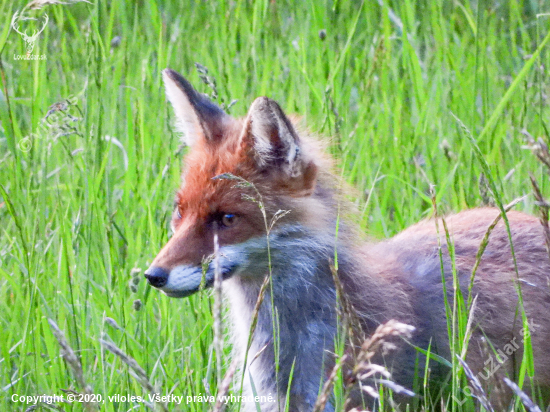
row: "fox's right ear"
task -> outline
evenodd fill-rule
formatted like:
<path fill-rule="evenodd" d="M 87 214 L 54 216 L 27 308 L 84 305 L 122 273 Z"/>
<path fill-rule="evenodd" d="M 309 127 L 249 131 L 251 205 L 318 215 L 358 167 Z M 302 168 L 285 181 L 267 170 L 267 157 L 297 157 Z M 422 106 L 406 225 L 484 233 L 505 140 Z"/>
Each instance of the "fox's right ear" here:
<path fill-rule="evenodd" d="M 197 92 L 185 78 L 175 71 L 168 68 L 162 71 L 167 97 L 173 107 L 177 120 L 176 124 L 178 129 L 183 135 L 182 139 L 185 144 L 189 146 L 193 145 L 198 139 L 204 139 L 211 142 L 215 141 L 221 137 L 223 133 L 223 124 L 229 116 L 224 111 L 205 96 Z"/>
<path fill-rule="evenodd" d="M 259 97 L 252 104 L 246 118 L 241 139 L 254 161 L 257 167 L 271 176 L 273 182 L 277 182 L 280 189 L 286 189 L 292 197 L 308 196 L 314 191 L 317 174 L 317 167 L 310 154 L 304 151 L 301 140 L 289 118 L 285 114 L 277 102 L 266 97 Z"/>

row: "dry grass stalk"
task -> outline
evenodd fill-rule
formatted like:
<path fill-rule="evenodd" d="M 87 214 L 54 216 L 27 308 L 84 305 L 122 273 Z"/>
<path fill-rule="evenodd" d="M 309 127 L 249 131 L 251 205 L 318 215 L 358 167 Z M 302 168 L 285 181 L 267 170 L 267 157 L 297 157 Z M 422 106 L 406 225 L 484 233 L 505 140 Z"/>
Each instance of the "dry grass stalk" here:
<path fill-rule="evenodd" d="M 535 155 L 546 167 L 548 172 L 550 173 L 550 151 L 548 147 L 542 138 L 535 140 L 533 136 L 524 128 L 521 132 L 525 139 L 527 144 L 526 148 L 532 151 Z"/>
<path fill-rule="evenodd" d="M 388 337 L 401 337 L 409 339 L 416 328 L 392 319 L 387 322 L 378 326 L 374 333 L 370 338 L 366 339 L 361 347 L 361 350 L 357 358 L 357 362 L 353 372 L 356 375 L 366 367 L 365 363 L 370 363 L 370 361 L 376 352 L 381 348 L 385 354 L 388 350 L 394 349 L 394 345 L 387 342 Z"/>
<path fill-rule="evenodd" d="M 520 389 L 515 383 L 508 378 L 504 377 L 503 379 L 504 381 L 520 399 L 525 407 L 531 412 L 542 412 L 540 408 L 529 398 L 527 394 Z"/>
<path fill-rule="evenodd" d="M 99 339 L 100 344 L 106 349 L 117 356 L 118 358 L 130 368 L 130 373 L 138 382 L 143 388 L 151 394 L 157 394 L 158 391 L 155 390 L 153 386 L 150 382 L 146 373 L 143 369 L 137 362 L 137 361 L 128 355 L 113 343 L 107 341 L 102 339 Z M 162 403 L 158 403 L 164 412 L 169 412 L 166 404 Z"/>
<path fill-rule="evenodd" d="M 216 403 L 211 412 L 222 412 L 225 410 L 226 404 L 223 399 L 227 394 L 229 390 L 232 381 L 238 365 L 238 360 L 234 359 L 231 364 L 218 388 L 217 398 Z"/>
<path fill-rule="evenodd" d="M 437 218 L 439 215 L 436 198 L 435 186 L 434 184 L 430 184 L 429 189 L 430 196 L 432 203 L 432 208 L 434 213 L 434 217 L 436 220 L 436 225 L 437 223 Z"/>
<path fill-rule="evenodd" d="M 534 176 L 530 173 L 530 178 L 533 189 L 534 195 L 536 199 L 536 203 L 540 211 L 540 220 L 545 237 L 545 241 L 548 255 L 550 256 L 550 233 L 548 211 L 550 205 L 544 198 Z M 542 138 L 535 139 L 527 130 L 523 129 L 521 132 L 526 140 L 527 144 L 526 148 L 532 151 L 541 163 L 546 167 L 546 171 L 550 174 L 550 151 L 547 145 Z"/>
<path fill-rule="evenodd" d="M 538 206 L 540 213 L 539 220 L 543 229 L 543 232 L 545 237 L 545 241 L 547 252 L 550 258 L 550 238 L 549 215 L 548 210 L 549 212 L 550 205 L 543 197 L 539 187 L 534 176 L 530 172 L 530 180 L 532 185 L 533 191 L 536 201 L 536 205 Z"/>
<path fill-rule="evenodd" d="M 364 380 L 368 379 L 375 383 L 379 383 L 398 394 L 410 396 L 415 396 L 413 392 L 390 380 L 391 376 L 390 372 L 384 367 L 372 362 L 372 358 L 379 352 L 385 354 L 390 351 L 396 349 L 395 345 L 387 340 L 397 337 L 410 339 L 415 328 L 413 326 L 402 323 L 393 319 L 381 325 L 379 325 L 372 336 L 364 341 L 356 358 L 355 364 L 351 372 L 351 378 L 347 380 L 346 385 L 349 393 L 350 386 L 358 381 L 361 386 L 361 390 L 374 398 L 378 398 L 378 392 L 377 388 L 363 383 Z M 347 398 L 344 406 L 345 410 L 351 399 Z M 381 375 L 382 379 L 374 378 Z"/>
<path fill-rule="evenodd" d="M 476 398 L 483 407 L 489 412 L 495 412 L 492 406 L 488 400 L 488 398 L 480 382 L 464 360 L 457 354 L 457 358 L 462 366 L 467 378 L 470 383 L 470 387 L 472 392 L 472 396 Z"/>
<path fill-rule="evenodd" d="M 415 396 L 415 393 L 401 385 L 398 384 L 393 381 L 386 379 L 376 379 L 375 382 L 382 384 L 382 385 L 391 390 L 395 394 L 401 395 L 405 395 L 411 397 Z M 390 400 L 391 402 L 391 397 Z"/>
<path fill-rule="evenodd" d="M 474 319 L 474 315 L 476 307 L 477 299 L 478 295 L 476 295 L 473 300 L 471 305 L 469 309 L 468 319 L 464 336 L 462 347 L 461 358 L 465 358 L 470 337 L 471 337 L 472 331 L 472 324 Z"/>
<path fill-rule="evenodd" d="M 456 160 L 457 158 L 456 154 L 453 152 L 450 144 L 447 139 L 444 139 L 439 146 L 447 160 L 450 162 Z"/>
<path fill-rule="evenodd" d="M 390 380 L 391 375 L 385 367 L 372 363 L 372 359 L 381 348 L 383 353 L 396 348 L 394 344 L 386 341 L 391 337 L 398 337 L 410 338 L 415 327 L 401 323 L 395 320 L 391 320 L 379 326 L 371 337 L 365 338 L 360 319 L 354 307 L 348 298 L 340 281 L 335 265 L 331 263 L 330 267 L 337 294 L 338 308 L 338 314 L 343 318 L 344 331 L 347 335 L 346 340 L 350 347 L 351 353 L 346 353 L 336 362 L 319 395 L 314 406 L 314 412 L 323 411 L 330 396 L 339 371 L 346 365 L 350 363 L 352 353 L 356 353 L 354 365 L 345 380 L 346 398 L 344 405 L 346 411 L 351 400 L 349 396 L 353 385 L 368 379 L 381 384 L 398 393 L 414 396 L 414 393 Z M 378 390 L 372 386 L 361 384 L 361 390 L 374 398 L 378 398 Z M 386 379 L 374 379 L 375 376 L 380 376 Z M 352 410 L 361 411 L 356 408 Z"/>
<path fill-rule="evenodd" d="M 265 277 L 260 289 L 258 296 L 252 315 L 252 319 L 247 346 L 247 353 L 250 348 L 252 343 L 252 338 L 254 334 L 257 324 L 260 307 L 263 302 L 267 288 L 270 282 L 270 276 L 268 273 Z"/>
<path fill-rule="evenodd" d="M 322 390 L 316 401 L 314 407 L 313 412 L 320 412 L 324 411 L 327 402 L 331 394 L 335 379 L 337 378 L 338 372 L 346 362 L 348 358 L 348 356 L 344 354 L 335 365 L 332 370 L 328 378 L 325 382 L 323 386 Z"/>
<path fill-rule="evenodd" d="M 502 214 L 499 214 L 488 227 L 478 249 L 476 254 L 476 258 L 470 279 L 469 290 L 472 290 L 472 286 L 474 281 L 477 270 L 479 267 L 483 255 L 489 242 L 489 238 L 492 232 L 496 226 L 502 218 Z M 521 197 L 517 198 L 504 207 L 505 212 L 508 212 L 510 210 L 521 201 L 525 199 L 526 195 Z M 467 298 L 470 300 L 470 296 Z"/>
<path fill-rule="evenodd" d="M 61 354 L 63 358 L 72 371 L 78 385 L 85 394 L 92 394 L 93 392 L 91 386 L 86 383 L 80 361 L 76 354 L 67 341 L 63 333 L 59 328 L 55 321 L 51 319 L 47 320 L 57 341 L 61 348 Z M 88 402 L 82 402 L 84 409 L 89 412 L 99 411 L 99 407 L 96 403 Z"/>
<path fill-rule="evenodd" d="M 360 346 L 366 338 L 364 335 L 359 317 L 354 307 L 344 290 L 335 266 L 330 262 L 330 268 L 336 290 L 338 306 L 337 308 L 339 316 L 343 319 L 344 328 L 349 337 L 349 340 L 352 346 Z"/>
<path fill-rule="evenodd" d="M 479 177 L 479 189 L 480 195 L 482 199 L 482 204 L 483 206 L 487 206 L 494 207 L 495 205 L 494 201 L 491 196 L 490 194 L 490 190 L 489 185 L 487 178 L 484 173 L 481 173 Z"/>
<path fill-rule="evenodd" d="M 346 391 L 347 395 L 344 406 L 346 410 L 351 401 L 350 396 L 352 387 L 355 383 L 360 382 L 360 389 L 374 399 L 379 399 L 379 393 L 376 387 L 364 384 L 363 381 L 369 379 L 373 382 L 381 384 L 396 393 L 414 397 L 414 393 L 390 380 L 391 374 L 385 367 L 371 362 L 374 355 L 382 348 L 383 353 L 396 348 L 393 344 L 387 341 L 388 337 L 400 336 L 410 338 L 414 327 L 392 320 L 378 327 L 370 338 L 365 338 L 360 319 L 354 307 L 348 298 L 341 283 L 335 266 L 331 263 L 330 267 L 336 290 L 338 301 L 338 311 L 343 320 L 344 332 L 348 334 L 347 340 L 355 353 L 355 348 L 359 348 L 352 371 L 346 381 Z M 332 390 L 337 374 L 350 358 L 350 354 L 344 354 L 333 368 L 315 404 L 314 411 L 323 411 Z M 385 379 L 375 379 L 376 375 Z"/>
<path fill-rule="evenodd" d="M 214 286 L 213 284 L 214 292 L 214 325 L 213 323 L 214 339 L 213 343 L 216 356 L 216 367 L 218 386 L 220 388 L 222 381 L 222 360 L 223 352 L 222 319 L 222 277 L 219 262 L 219 245 L 217 229 L 214 235 Z"/>
<path fill-rule="evenodd" d="M 195 61 L 195 66 L 199 74 L 199 78 L 212 90 L 211 98 L 216 101 L 218 97 L 218 92 L 215 78 L 209 75 L 207 67 Z"/>
<path fill-rule="evenodd" d="M 123 330 L 113 318 L 109 317 L 104 317 L 104 323 L 105 323 L 117 330 Z"/>

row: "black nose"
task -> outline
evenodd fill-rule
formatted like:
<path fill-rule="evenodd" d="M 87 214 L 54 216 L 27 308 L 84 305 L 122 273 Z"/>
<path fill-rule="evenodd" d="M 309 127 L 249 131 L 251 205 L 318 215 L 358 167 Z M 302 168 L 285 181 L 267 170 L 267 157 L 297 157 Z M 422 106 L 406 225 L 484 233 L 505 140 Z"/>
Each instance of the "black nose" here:
<path fill-rule="evenodd" d="M 158 267 L 151 267 L 145 271 L 145 276 L 153 287 L 160 288 L 164 286 L 168 280 L 169 274 L 165 269 Z"/>

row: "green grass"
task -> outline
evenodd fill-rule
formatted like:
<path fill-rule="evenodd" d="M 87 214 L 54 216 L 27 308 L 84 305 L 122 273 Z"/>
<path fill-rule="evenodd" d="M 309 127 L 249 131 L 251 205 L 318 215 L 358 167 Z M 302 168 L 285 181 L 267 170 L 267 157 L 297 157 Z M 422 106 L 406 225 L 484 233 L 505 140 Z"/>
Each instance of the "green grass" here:
<path fill-rule="evenodd" d="M 238 99 L 230 114 L 244 115 L 254 98 L 264 94 L 278 101 L 287 112 L 301 114 L 313 133 L 331 137 L 330 150 L 340 164 L 343 177 L 357 188 L 354 199 L 361 213 L 361 225 L 376 238 L 388 237 L 432 213 L 429 186 L 435 184 L 437 207 L 445 213 L 481 205 L 478 179 L 487 170 L 503 204 L 531 191 L 528 172 L 534 173 L 544 194 L 548 194 L 548 178 L 532 154 L 523 149 L 522 129 L 548 140 L 548 49 L 543 46 L 540 54 L 529 60 L 548 33 L 550 17 L 536 14 L 550 12 L 550 3 L 530 1 L 482 1 L 474 2 L 426 1 L 317 1 L 301 2 L 236 0 L 232 2 L 100 2 L 50 6 L 30 13 L 37 17 L 46 12 L 50 19 L 32 54 L 46 54 L 47 60 L 30 61 L 14 60 L 14 54 L 25 54 L 21 36 L 8 28 L 12 15 L 26 4 L 20 1 L 0 3 L 2 80 L 0 99 L 0 235 L 0 410 L 24 411 L 28 405 L 11 403 L 11 395 L 62 394 L 61 389 L 81 390 L 63 359 L 47 319 L 52 317 L 82 361 L 85 381 L 102 397 L 117 394 L 144 395 L 144 391 L 121 361 L 101 346 L 99 339 L 111 340 L 139 363 L 162 394 L 205 395 L 207 384 L 215 394 L 217 380 L 209 292 L 184 300 L 169 299 L 140 281 L 134 293 L 130 287 L 132 268 L 145 269 L 166 240 L 174 193 L 178 185 L 181 154 L 170 107 L 166 104 L 160 71 L 167 66 L 182 72 L 203 93 L 211 90 L 200 81 L 193 63 L 201 62 L 216 80 L 219 104 Z M 67 112 L 78 120 L 69 120 L 58 112 L 47 118 L 53 126 L 43 127 L 50 105 L 71 98 Z M 105 403 L 102 411 L 128 411 L 136 404 L 130 402 Z M 210 405 L 194 403 L 169 410 L 209 411 Z M 530 195 L 515 208 L 535 213 L 534 198 Z M 480 149 L 476 151 L 454 116 L 465 124 Z M 450 401 L 448 410 L 473 410 L 471 399 L 462 406 Z M 21 141 L 32 135 L 30 151 L 21 150 Z M 64 411 L 81 411 L 81 406 L 64 404 Z M 113 37 L 121 36 L 119 47 L 110 47 Z M 135 310 L 135 300 L 141 300 L 141 310 Z M 62 131 L 75 133 L 57 136 Z"/>

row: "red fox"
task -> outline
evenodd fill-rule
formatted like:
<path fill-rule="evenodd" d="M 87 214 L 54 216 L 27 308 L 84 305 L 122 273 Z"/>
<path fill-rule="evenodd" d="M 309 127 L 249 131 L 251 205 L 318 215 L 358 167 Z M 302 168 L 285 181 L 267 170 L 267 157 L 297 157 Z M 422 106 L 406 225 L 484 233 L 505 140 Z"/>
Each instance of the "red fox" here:
<path fill-rule="evenodd" d="M 311 411 L 332 364 L 338 326 L 337 291 L 331 265 L 337 256 L 339 282 L 356 312 L 365 335 L 372 334 L 378 325 L 392 319 L 415 326 L 415 333 L 403 348 L 387 355 L 384 360 L 395 382 L 405 386 L 412 385 L 419 353 L 416 346 L 451 361 L 446 315 L 442 271 L 450 300 L 452 296 L 453 269 L 466 297 L 478 249 L 487 230 L 500 212 L 493 208 L 472 209 L 446 218 L 449 235 L 454 244 L 454 270 L 444 232 L 438 234 L 434 220 L 418 223 L 392 238 L 375 244 L 364 242 L 351 221 L 340 217 L 346 201 L 329 159 L 315 141 L 297 128 L 276 102 L 266 97 L 256 98 L 244 119 L 235 119 L 198 92 L 177 72 L 166 68 L 163 73 L 167 97 L 173 107 L 185 143 L 190 146 L 172 220 L 173 235 L 145 273 L 149 283 L 171 297 L 185 297 L 213 284 L 215 274 L 214 261 L 205 260 L 214 253 L 214 238 L 217 233 L 219 249 L 217 266 L 223 278 L 223 290 L 230 304 L 236 355 L 244 359 L 252 315 L 264 277 L 272 270 L 269 290 L 259 310 L 257 324 L 248 354 L 245 394 L 264 395 L 273 394 L 277 402 L 260 404 L 262 411 L 283 410 L 287 402 L 291 411 Z M 466 361 L 474 374 L 487 374 L 489 359 L 483 339 L 496 351 L 515 341 L 517 349 L 499 366 L 498 377 L 517 378 L 522 356 L 522 310 L 533 329 L 530 336 L 534 353 L 535 385 L 550 388 L 550 263 L 541 226 L 536 218 L 519 212 L 508 212 L 516 263 L 512 255 L 507 231 L 502 219 L 495 227 L 479 264 L 473 284 L 473 295 L 477 297 Z M 449 370 L 443 363 L 430 364 L 430 380 L 445 382 Z M 280 210 L 289 211 L 273 227 L 268 236 L 266 223 Z M 234 179 L 215 178 L 224 174 L 242 178 L 254 186 L 238 185 Z M 275 364 L 274 311 L 276 312 L 278 369 Z M 250 197 L 255 197 L 254 189 L 261 195 L 264 212 Z M 332 411 L 336 407 L 329 401 L 323 410 Z M 517 295 L 520 288 L 523 298 L 523 307 Z M 253 403 L 244 407 L 257 410 Z"/>

